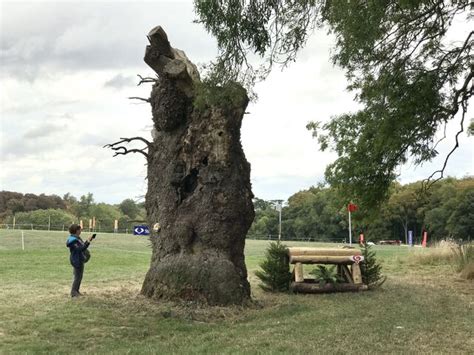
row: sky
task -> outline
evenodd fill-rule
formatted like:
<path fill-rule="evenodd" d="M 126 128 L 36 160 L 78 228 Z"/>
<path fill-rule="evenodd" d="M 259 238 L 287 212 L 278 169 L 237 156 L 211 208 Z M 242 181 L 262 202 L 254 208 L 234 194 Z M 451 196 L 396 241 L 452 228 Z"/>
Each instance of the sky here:
<path fill-rule="evenodd" d="M 161 25 L 167 33 L 172 46 L 184 50 L 193 63 L 202 64 L 214 59 L 218 51 L 215 41 L 194 19 L 192 1 L 114 2 L 69 1 L 53 2 L 0 1 L 0 190 L 63 195 L 68 192 L 77 197 L 92 191 L 97 202 L 118 203 L 127 198 L 140 199 L 146 192 L 146 169 L 144 156 L 132 154 L 113 158 L 113 152 L 102 147 L 123 137 L 142 136 L 151 140 L 151 110 L 148 103 L 127 99 L 131 96 L 149 97 L 150 85 L 137 86 L 138 76 L 154 76 L 153 72 L 142 60 L 147 43 L 146 34 L 157 25 Z M 333 116 L 358 109 L 352 94 L 346 91 L 347 82 L 341 69 L 332 65 L 330 57 L 334 39 L 323 31 L 316 31 L 294 63 L 286 70 L 275 69 L 266 81 L 257 84 L 258 101 L 249 105 L 242 127 L 242 143 L 247 159 L 251 164 L 251 181 L 255 196 L 264 199 L 286 199 L 293 194 L 323 181 L 325 167 L 336 158 L 335 153 L 319 151 L 317 142 L 305 127 L 310 120 L 326 122 Z M 460 177 L 474 174 L 474 139 L 463 133 L 460 138 L 460 146 L 448 163 L 445 175 Z M 423 179 L 442 166 L 445 156 L 455 143 L 449 138 L 439 145 L 440 156 L 419 168 L 410 163 L 399 168 L 399 182 L 406 183 Z M 447 127 L 448 137 L 453 137 L 460 124 L 455 121 Z"/>

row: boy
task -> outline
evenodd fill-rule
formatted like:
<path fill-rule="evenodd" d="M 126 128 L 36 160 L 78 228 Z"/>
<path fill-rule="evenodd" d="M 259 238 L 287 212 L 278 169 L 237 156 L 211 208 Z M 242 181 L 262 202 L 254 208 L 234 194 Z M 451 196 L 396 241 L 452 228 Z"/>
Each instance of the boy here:
<path fill-rule="evenodd" d="M 71 297 L 76 297 L 81 296 L 80 290 L 79 292 L 84 270 L 84 263 L 88 261 L 90 257 L 88 249 L 89 245 L 93 238 L 92 236 L 84 242 L 80 237 L 81 231 L 81 226 L 76 224 L 72 224 L 69 228 L 70 235 L 67 240 L 66 245 L 70 250 L 70 262 L 73 267 L 73 271 L 74 279 L 72 284 L 71 293 Z"/>

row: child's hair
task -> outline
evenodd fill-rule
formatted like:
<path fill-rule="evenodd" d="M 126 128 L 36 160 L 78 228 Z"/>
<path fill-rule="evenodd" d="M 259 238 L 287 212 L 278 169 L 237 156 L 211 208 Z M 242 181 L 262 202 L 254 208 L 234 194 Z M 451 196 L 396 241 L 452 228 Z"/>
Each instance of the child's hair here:
<path fill-rule="evenodd" d="M 69 232 L 74 235 L 75 234 L 81 229 L 81 226 L 77 224 L 72 224 L 69 228 Z"/>

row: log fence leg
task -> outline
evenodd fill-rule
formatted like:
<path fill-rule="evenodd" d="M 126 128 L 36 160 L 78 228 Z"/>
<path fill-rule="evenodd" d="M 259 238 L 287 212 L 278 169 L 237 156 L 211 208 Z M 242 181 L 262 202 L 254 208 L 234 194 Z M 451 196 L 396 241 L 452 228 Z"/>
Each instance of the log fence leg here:
<path fill-rule="evenodd" d="M 352 263 L 352 277 L 355 284 L 361 284 L 362 282 L 362 280 L 360 266 L 358 263 L 354 263 L 353 265 Z"/>
<path fill-rule="evenodd" d="M 341 265 L 341 268 L 343 272 L 343 276 L 347 282 L 353 284 L 354 282 L 352 275 L 347 265 Z"/>
<path fill-rule="evenodd" d="M 295 282 L 304 282 L 303 266 L 302 263 L 296 263 L 294 268 Z"/>

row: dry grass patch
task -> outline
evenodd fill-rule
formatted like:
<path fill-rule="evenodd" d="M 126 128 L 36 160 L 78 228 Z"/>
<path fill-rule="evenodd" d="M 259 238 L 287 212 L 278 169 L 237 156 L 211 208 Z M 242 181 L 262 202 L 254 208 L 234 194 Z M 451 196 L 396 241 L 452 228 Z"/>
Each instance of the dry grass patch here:
<path fill-rule="evenodd" d="M 141 282 L 135 281 L 133 282 L 121 283 L 104 287 L 96 285 L 84 287 L 85 293 L 85 297 L 77 299 L 87 305 L 98 305 L 102 304 L 108 307 L 114 308 L 118 311 L 125 310 L 130 314 L 141 315 L 154 316 L 158 319 L 172 318 L 178 320 L 188 321 L 200 323 L 216 324 L 223 321 L 232 323 L 243 319 L 264 307 L 263 303 L 256 300 L 250 302 L 244 306 L 226 306 L 228 307 L 210 306 L 197 302 L 158 300 L 149 299 L 140 294 L 141 286 Z"/>
<path fill-rule="evenodd" d="M 408 260 L 414 263 L 424 265 L 432 265 L 453 263 L 455 260 L 455 254 L 453 250 L 457 247 L 457 243 L 442 241 L 429 248 L 414 249 L 412 253 L 408 256 Z"/>
<path fill-rule="evenodd" d="M 470 280 L 474 280 L 474 262 L 470 262 L 463 268 L 460 275 L 463 279 Z"/>
<path fill-rule="evenodd" d="M 474 243 L 464 244 L 459 244 L 452 242 L 443 241 L 433 246 L 434 247 L 413 250 L 413 252 L 407 257 L 407 261 L 412 264 L 437 266 L 436 265 L 448 264 L 454 267 L 456 271 L 460 273 L 460 277 L 470 280 L 474 279 Z"/>

